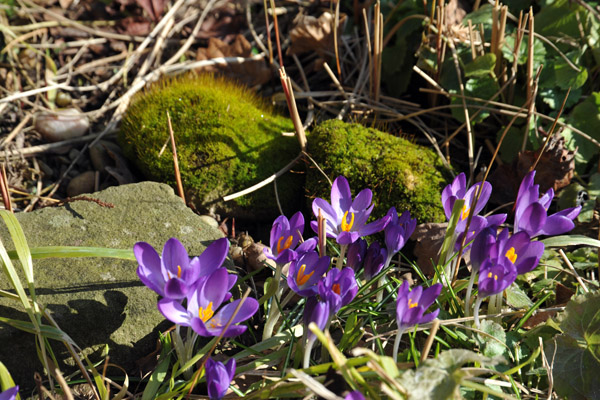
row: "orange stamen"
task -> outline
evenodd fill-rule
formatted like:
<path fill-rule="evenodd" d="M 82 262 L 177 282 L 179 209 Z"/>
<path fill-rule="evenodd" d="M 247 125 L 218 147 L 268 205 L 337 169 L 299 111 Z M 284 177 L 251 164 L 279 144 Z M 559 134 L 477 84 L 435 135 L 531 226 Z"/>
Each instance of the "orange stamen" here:
<path fill-rule="evenodd" d="M 410 309 L 417 307 L 418 307 L 418 302 L 412 303 L 412 299 L 409 298 L 408 301 L 409 310 Z"/>
<path fill-rule="evenodd" d="M 340 295 L 341 291 L 340 286 L 339 284 L 334 284 L 332 287 L 333 292 L 334 292 L 339 295 Z"/>
<path fill-rule="evenodd" d="M 202 307 L 199 308 L 199 318 L 204 322 L 208 321 L 214 314 L 214 312 L 212 309 L 213 303 L 211 302 L 210 301 L 206 309 Z"/>
<path fill-rule="evenodd" d="M 515 251 L 514 247 L 511 247 L 505 254 L 506 257 L 514 264 L 517 259 L 517 255 Z"/>
<path fill-rule="evenodd" d="M 281 244 L 281 243 L 284 238 L 284 236 L 281 236 L 278 241 L 277 244 L 277 250 L 278 254 L 287 249 L 291 246 L 293 240 L 293 236 L 291 235 L 289 236 L 288 236 L 283 245 L 282 247 Z"/>
<path fill-rule="evenodd" d="M 304 274 L 304 272 L 306 268 L 306 264 L 302 264 L 299 269 L 297 275 L 297 282 L 299 286 L 301 286 L 305 284 L 310 278 L 314 273 L 314 270 L 312 271 L 308 274 Z"/>
<path fill-rule="evenodd" d="M 344 215 L 341 223 L 341 227 L 342 231 L 344 231 L 348 232 L 352 228 L 354 221 L 354 213 L 350 213 L 351 217 L 351 219 L 349 223 L 347 223 L 347 219 L 348 213 L 350 211 L 346 211 Z"/>

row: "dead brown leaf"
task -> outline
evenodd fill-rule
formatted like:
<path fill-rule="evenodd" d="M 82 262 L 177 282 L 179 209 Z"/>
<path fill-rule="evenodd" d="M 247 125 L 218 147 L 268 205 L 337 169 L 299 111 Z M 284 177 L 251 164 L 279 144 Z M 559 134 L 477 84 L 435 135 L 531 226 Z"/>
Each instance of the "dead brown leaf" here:
<path fill-rule="evenodd" d="M 269 81 L 272 76 L 272 72 L 265 60 L 251 60 L 240 64 L 216 65 L 206 66 L 197 70 L 207 72 L 217 72 L 250 86 L 254 86 L 263 84 Z M 205 60 L 222 57 L 241 57 L 246 58 L 251 56 L 252 52 L 252 46 L 243 35 L 238 34 L 233 43 L 228 44 L 217 38 L 209 38 L 208 48 L 199 48 L 197 54 L 196 60 Z"/>
<path fill-rule="evenodd" d="M 329 12 L 325 12 L 318 18 L 308 15 L 298 14 L 293 21 L 294 26 L 289 33 L 291 45 L 286 53 L 294 55 L 310 52 L 315 52 L 322 57 L 334 55 L 334 15 Z M 338 35 L 340 35 L 346 20 L 346 14 L 340 14 L 338 29 Z"/>
<path fill-rule="evenodd" d="M 432 262 L 437 264 L 439 251 L 443 242 L 448 223 L 425 223 L 417 226 L 411 237 L 412 240 L 417 241 L 413 252 L 417 259 L 416 262 L 424 274 L 429 277 L 434 275 L 435 273 Z"/>
<path fill-rule="evenodd" d="M 136 0 L 136 3 L 146 11 L 153 21 L 159 21 L 164 11 L 166 0 Z"/>
<path fill-rule="evenodd" d="M 572 151 L 565 148 L 565 139 L 559 134 L 551 138 L 545 151 L 536 167 L 535 183 L 540 185 L 540 192 L 543 193 L 552 188 L 555 192 L 569 185 L 574 174 L 576 150 Z M 521 181 L 535 162 L 541 149 L 521 152 L 513 163 L 503 165 L 495 170 L 490 176 L 489 180 L 494 188 L 491 200 L 497 204 L 502 204 L 515 201 Z"/>

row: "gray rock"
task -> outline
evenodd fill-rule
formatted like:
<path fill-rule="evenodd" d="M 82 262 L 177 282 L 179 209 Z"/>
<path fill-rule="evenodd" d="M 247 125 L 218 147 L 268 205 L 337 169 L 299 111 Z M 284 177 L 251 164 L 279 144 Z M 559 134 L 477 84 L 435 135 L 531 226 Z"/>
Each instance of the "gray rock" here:
<path fill-rule="evenodd" d="M 130 371 L 135 369 L 135 362 L 155 350 L 159 331 L 164 331 L 172 325 L 158 312 L 156 305 L 158 296 L 139 281 L 136 272 L 137 262 L 108 258 L 59 258 L 53 259 L 33 260 L 37 296 L 42 306 L 47 307 L 58 324 L 84 351 L 92 362 L 101 360 L 101 352 L 108 344 L 110 361 Z M 171 237 L 178 237 L 191 255 L 199 255 L 210 242 L 223 236 L 221 232 L 207 225 L 182 202 L 168 185 L 148 182 L 109 188 L 89 196 L 113 205 L 114 209 L 87 201 L 76 201 L 60 207 L 49 207 L 30 213 L 17 214 L 30 247 L 47 246 L 86 246 L 131 249 L 137 241 L 147 241 L 160 252 L 165 241 Z M 36 353 L 34 336 L 0 323 L 0 360 L 5 364 L 15 380 L 25 390 L 33 387 L 33 373 L 43 371 Z M 0 316 L 29 321 L 21 305 L 0 296 Z M 75 371 L 63 344 L 52 341 L 52 346 L 64 372 Z M 5 225 L 0 223 L 0 236 L 7 249 L 14 248 Z M 4 275 L 0 280 L 0 289 L 10 290 Z"/>

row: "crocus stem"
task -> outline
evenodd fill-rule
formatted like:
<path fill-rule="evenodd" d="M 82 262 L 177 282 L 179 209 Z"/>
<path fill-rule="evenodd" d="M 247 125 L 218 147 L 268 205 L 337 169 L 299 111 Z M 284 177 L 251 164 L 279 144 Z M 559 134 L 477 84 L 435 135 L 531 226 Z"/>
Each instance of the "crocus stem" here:
<path fill-rule="evenodd" d="M 310 366 L 310 355 L 314 344 L 317 337 L 313 335 L 313 337 L 309 337 L 304 350 L 303 365 L 304 370 Z"/>
<path fill-rule="evenodd" d="M 470 316 L 471 308 L 471 299 L 472 291 L 476 274 L 477 274 L 475 270 L 472 267 L 470 279 L 467 288 L 465 303 L 465 308 L 464 313 L 465 317 L 469 317 Z"/>
<path fill-rule="evenodd" d="M 276 323 L 279 317 L 279 311 L 277 305 L 277 301 L 281 298 L 280 283 L 283 264 L 277 263 L 276 268 L 275 275 L 273 280 L 273 284 L 275 287 L 273 298 L 271 300 L 271 304 L 268 316 L 266 320 L 262 339 L 264 340 L 269 339 L 272 335 L 273 330 Z"/>
<path fill-rule="evenodd" d="M 171 338 L 176 351 L 177 357 L 181 365 L 185 364 L 188 360 L 186 350 L 186 346 L 185 346 L 181 337 L 180 325 L 176 325 L 175 330 L 171 331 Z M 190 367 L 183 372 L 185 379 L 192 379 L 193 371 Z"/>
<path fill-rule="evenodd" d="M 340 253 L 337 260 L 336 266 L 338 270 L 341 270 L 343 267 L 344 259 L 345 255 L 348 245 L 340 245 Z"/>
<path fill-rule="evenodd" d="M 404 329 L 398 329 L 398 330 L 394 343 L 393 352 L 393 356 L 394 362 L 398 363 L 397 362 L 399 347 L 401 340 L 402 335 L 404 331 Z"/>
<path fill-rule="evenodd" d="M 386 259 L 386 261 L 382 269 L 382 270 L 386 270 L 389 266 L 393 257 L 393 255 L 388 255 Z M 377 289 L 378 287 L 378 289 L 385 285 L 385 284 L 387 280 L 385 276 L 382 276 L 378 281 Z M 377 292 L 376 300 L 378 304 L 382 302 L 384 289 Z"/>
<path fill-rule="evenodd" d="M 483 299 L 484 298 L 478 297 L 474 305 L 474 319 L 476 328 L 478 328 L 480 327 L 479 316 L 479 309 L 482 303 Z"/>

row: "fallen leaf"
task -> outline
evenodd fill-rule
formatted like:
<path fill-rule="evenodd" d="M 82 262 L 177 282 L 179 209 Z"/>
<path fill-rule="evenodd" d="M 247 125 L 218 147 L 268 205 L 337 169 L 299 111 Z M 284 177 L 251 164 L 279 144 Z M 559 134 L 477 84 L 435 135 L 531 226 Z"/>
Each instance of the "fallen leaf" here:
<path fill-rule="evenodd" d="M 197 71 L 210 72 L 217 72 L 250 86 L 262 85 L 270 80 L 272 76 L 272 72 L 265 60 L 249 60 L 239 64 L 225 64 L 212 65 L 197 69 Z M 199 60 L 205 60 L 223 57 L 240 57 L 247 58 L 252 55 L 252 46 L 243 35 L 238 34 L 233 43 L 228 44 L 221 40 L 216 38 L 209 38 L 208 47 L 198 49 L 196 59 Z"/>
<path fill-rule="evenodd" d="M 159 21 L 164 11 L 166 0 L 136 0 L 136 3 L 146 11 L 153 21 Z"/>
<path fill-rule="evenodd" d="M 293 21 L 294 26 L 289 33 L 291 44 L 287 52 L 290 56 L 308 52 L 315 52 L 322 57 L 334 55 L 334 15 L 328 12 L 324 12 L 318 19 L 313 16 L 298 14 Z M 338 29 L 338 37 L 342 33 L 346 18 L 346 14 L 340 14 Z"/>
<path fill-rule="evenodd" d="M 425 223 L 417 226 L 411 237 L 412 240 L 417 241 L 413 252 L 416 258 L 416 262 L 423 273 L 427 276 L 433 276 L 435 272 L 432 263 L 437 263 L 440 249 L 443 242 L 448 224 L 446 223 Z"/>
<path fill-rule="evenodd" d="M 117 32 L 124 34 L 136 36 L 144 36 L 150 33 L 152 29 L 152 23 L 142 17 L 138 16 L 136 17 L 127 17 L 118 21 L 116 28 Z"/>
<path fill-rule="evenodd" d="M 551 138 L 536 168 L 535 183 L 540 185 L 540 193 L 544 193 L 551 188 L 556 192 L 569 185 L 574 174 L 576 150 L 572 151 L 565 148 L 565 140 L 559 133 Z M 490 200 L 497 205 L 515 201 L 521 181 L 538 157 L 541 148 L 534 151 L 528 151 L 520 152 L 513 164 L 505 164 L 499 167 L 491 173 L 489 180 L 494 189 Z"/>

